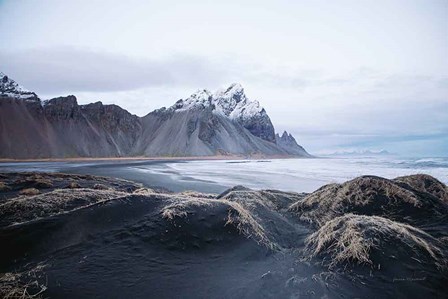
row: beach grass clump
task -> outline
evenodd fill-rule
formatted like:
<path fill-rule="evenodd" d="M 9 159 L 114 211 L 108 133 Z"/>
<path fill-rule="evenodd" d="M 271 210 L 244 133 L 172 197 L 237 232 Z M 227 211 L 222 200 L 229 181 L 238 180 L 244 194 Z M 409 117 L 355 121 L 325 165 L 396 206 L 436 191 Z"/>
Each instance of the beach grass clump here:
<path fill-rule="evenodd" d="M 444 184 L 435 178 L 429 175 L 423 174 L 414 174 L 416 175 L 411 175 L 399 177 L 395 178 L 393 181 L 400 183 L 404 183 L 412 188 L 417 191 L 422 192 L 428 193 L 439 199 L 443 202 L 448 204 L 448 187 Z"/>
<path fill-rule="evenodd" d="M 155 190 L 151 189 L 152 188 L 140 187 L 142 188 L 138 188 L 132 192 L 132 194 L 137 195 L 141 195 L 145 196 L 150 195 L 154 195 L 156 193 Z"/>
<path fill-rule="evenodd" d="M 44 283 L 44 277 L 43 270 L 46 266 L 42 264 L 38 264 L 38 265 L 31 269 L 23 272 L 14 272 L 0 273 L 0 297 L 6 299 L 21 299 L 38 298 L 36 299 L 44 298 L 44 293 L 47 289 L 46 283 Z"/>
<path fill-rule="evenodd" d="M 217 195 L 212 193 L 203 193 L 191 190 L 187 190 L 180 193 L 177 193 L 181 196 L 185 196 L 189 197 L 200 198 L 215 199 Z"/>
<path fill-rule="evenodd" d="M 53 186 L 53 184 L 51 180 L 43 178 L 36 178 L 38 179 L 34 179 L 33 185 L 35 188 L 44 189 L 52 188 Z"/>
<path fill-rule="evenodd" d="M 97 184 L 94 184 L 92 188 L 98 190 L 106 190 L 110 189 L 109 187 L 103 184 L 95 183 Z"/>
<path fill-rule="evenodd" d="M 168 220 L 172 220 L 177 217 L 182 218 L 186 217 L 190 212 L 190 214 L 194 213 L 193 209 L 191 208 L 198 207 L 205 209 L 213 204 L 210 200 L 201 198 L 193 197 L 174 197 L 171 199 L 171 203 L 164 207 L 162 209 L 161 213 L 163 218 Z"/>
<path fill-rule="evenodd" d="M 66 188 L 70 189 L 74 189 L 81 188 L 80 184 L 77 182 L 73 181 L 69 183 Z"/>
<path fill-rule="evenodd" d="M 34 189 L 23 194 L 0 205 L 0 221 L 1 225 L 8 225 L 21 222 L 54 215 L 65 212 L 71 211 L 80 208 L 87 207 L 94 204 L 111 200 L 127 196 L 127 193 L 111 190 L 77 189 L 56 189 L 50 192 L 39 194 L 39 190 Z"/>
<path fill-rule="evenodd" d="M 20 195 L 29 196 L 37 195 L 41 192 L 38 189 L 34 188 L 25 188 L 27 189 L 22 189 L 19 193 Z"/>
<path fill-rule="evenodd" d="M 319 227 L 336 217 L 349 213 L 364 215 L 373 215 L 380 216 L 395 220 L 404 221 L 415 221 L 424 220 L 429 215 L 439 216 L 447 211 L 447 207 L 444 203 L 428 194 L 425 197 L 391 180 L 372 176 L 363 176 L 341 184 L 330 184 L 322 187 L 304 198 L 290 206 L 289 211 L 299 216 L 300 220 L 310 223 Z M 426 216 L 422 216 L 424 212 Z"/>
<path fill-rule="evenodd" d="M 234 225 L 242 235 L 253 239 L 260 244 L 272 250 L 276 249 L 278 246 L 268 236 L 265 229 L 256 218 L 256 217 L 251 211 L 247 209 L 237 202 L 224 200 L 230 207 L 228 210 L 227 220 L 225 225 Z"/>
<path fill-rule="evenodd" d="M 186 195 L 173 197 L 170 204 L 162 208 L 161 213 L 162 217 L 168 220 L 172 220 L 177 217 L 181 218 L 185 218 L 196 213 L 200 210 L 201 213 L 211 209 L 220 207 L 223 209 L 216 209 L 224 212 L 225 214 L 215 216 L 223 219 L 223 226 L 233 225 L 238 230 L 240 234 L 252 239 L 270 249 L 276 248 L 276 245 L 268 237 L 265 230 L 251 210 L 242 205 L 241 203 L 224 199 L 190 197 L 184 196 Z"/>
<path fill-rule="evenodd" d="M 11 188 L 4 182 L 0 181 L 0 192 L 6 192 L 11 190 Z"/>
<path fill-rule="evenodd" d="M 306 239 L 306 252 L 309 258 L 320 256 L 326 259 L 330 268 L 343 264 L 366 264 L 372 266 L 376 266 L 376 262 L 372 260 L 372 255 L 373 251 L 383 252 L 390 249 L 395 250 L 406 250 L 406 254 L 417 258 L 422 256 L 426 256 L 430 262 L 439 268 L 444 268 L 447 264 L 447 259 L 438 245 L 441 245 L 439 241 L 423 231 L 419 229 L 409 225 L 389 220 L 383 217 L 348 214 L 336 218 L 326 223 Z"/>
<path fill-rule="evenodd" d="M 53 186 L 52 180 L 46 177 L 45 178 L 43 174 L 33 173 L 24 173 L 19 176 L 13 183 L 16 187 L 26 188 L 30 188 L 45 189 L 52 188 Z"/>

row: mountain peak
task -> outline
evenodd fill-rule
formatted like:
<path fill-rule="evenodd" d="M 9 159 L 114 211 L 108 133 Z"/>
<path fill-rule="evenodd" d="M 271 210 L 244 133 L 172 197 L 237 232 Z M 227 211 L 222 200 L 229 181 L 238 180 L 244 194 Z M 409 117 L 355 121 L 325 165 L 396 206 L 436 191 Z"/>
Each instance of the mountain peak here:
<path fill-rule="evenodd" d="M 212 93 L 206 89 L 199 89 L 191 95 L 186 99 L 181 99 L 176 102 L 171 108 L 175 110 L 186 110 L 198 108 L 202 108 L 209 107 L 211 103 L 212 95 Z"/>
<path fill-rule="evenodd" d="M 7 97 L 23 99 L 38 99 L 37 95 L 33 92 L 28 91 L 2 72 L 0 72 L 0 97 Z"/>
<path fill-rule="evenodd" d="M 270 119 L 265 110 L 257 100 L 249 100 L 244 93 L 244 89 L 240 83 L 233 83 L 227 88 L 221 89 L 213 93 L 205 89 L 199 90 L 194 93 L 188 98 L 179 100 L 167 110 L 173 111 L 200 110 L 200 109 L 211 108 L 212 113 L 226 117 L 241 124 L 254 135 L 270 142 L 275 143 L 275 134 L 273 126 Z"/>
<path fill-rule="evenodd" d="M 244 94 L 244 89 L 240 83 L 232 83 L 224 92 L 220 91 L 224 94 Z"/>
<path fill-rule="evenodd" d="M 245 97 L 244 89 L 241 84 L 237 83 L 232 83 L 229 87 L 225 89 L 221 89 L 215 92 L 214 97 L 219 100 L 220 103 L 228 102 L 234 105 L 247 100 L 246 95 Z"/>
<path fill-rule="evenodd" d="M 277 133 L 275 136 L 277 145 L 286 151 L 290 154 L 300 155 L 303 156 L 307 157 L 311 157 L 311 155 L 305 151 L 305 150 L 302 146 L 298 145 L 294 137 L 289 133 L 285 130 L 282 134 L 281 136 Z"/>
<path fill-rule="evenodd" d="M 248 100 L 244 92 L 244 89 L 240 83 L 233 83 L 228 88 L 220 89 L 214 93 L 213 93 L 206 89 L 200 89 L 187 98 L 178 101 L 170 108 L 174 110 L 181 111 L 190 109 L 205 108 L 211 106 L 213 103 L 213 108 L 215 112 L 232 118 L 237 118 L 245 115 L 263 112 L 265 111 L 260 105 L 258 101 L 252 101 Z"/>

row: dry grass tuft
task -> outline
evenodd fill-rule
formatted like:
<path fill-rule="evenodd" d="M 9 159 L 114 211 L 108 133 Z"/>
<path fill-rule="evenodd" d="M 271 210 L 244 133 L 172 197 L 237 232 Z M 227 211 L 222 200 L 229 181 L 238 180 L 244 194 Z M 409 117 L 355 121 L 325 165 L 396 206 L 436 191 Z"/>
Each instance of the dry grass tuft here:
<path fill-rule="evenodd" d="M 204 198 L 197 197 L 196 193 L 194 197 L 185 197 L 185 196 L 171 198 L 172 203 L 164 207 L 161 212 L 163 218 L 170 220 L 172 220 L 177 217 L 184 218 L 195 212 L 194 208 L 200 207 L 203 211 L 223 204 L 227 211 L 227 215 L 223 215 L 225 220 L 224 226 L 229 225 L 234 225 L 242 235 L 252 239 L 270 249 L 276 248 L 276 244 L 269 239 L 263 226 L 261 225 L 252 211 L 238 202 L 224 199 Z"/>
<path fill-rule="evenodd" d="M 153 189 L 147 188 L 140 188 L 136 189 L 136 190 L 132 192 L 132 194 L 139 195 L 154 195 L 156 193 Z"/>
<path fill-rule="evenodd" d="M 19 193 L 20 195 L 31 196 L 40 194 L 40 191 L 38 189 L 34 188 L 28 188 L 21 190 Z"/>
<path fill-rule="evenodd" d="M 172 220 L 177 217 L 182 218 L 187 217 L 188 213 L 192 213 L 192 207 L 200 207 L 205 209 L 213 204 L 210 200 L 198 198 L 180 198 L 174 197 L 172 203 L 166 206 L 162 210 L 162 217 L 169 220 Z"/>
<path fill-rule="evenodd" d="M 328 221 L 347 213 L 353 213 L 367 215 L 377 215 L 400 220 L 413 215 L 409 213 L 419 214 L 424 212 L 433 215 L 440 214 L 442 210 L 446 210 L 446 207 L 442 207 L 443 203 L 439 202 L 430 202 L 418 196 L 413 192 L 393 181 L 379 177 L 365 176 L 340 184 L 332 184 L 324 186 L 307 196 L 302 200 L 290 206 L 289 210 L 299 216 L 301 220 L 314 224 L 320 227 Z"/>
<path fill-rule="evenodd" d="M 76 182 L 70 182 L 66 188 L 73 189 L 81 188 L 81 186 Z"/>
<path fill-rule="evenodd" d="M 99 183 L 93 185 L 93 189 L 98 190 L 106 190 L 111 189 L 107 186 L 102 184 L 97 184 Z"/>
<path fill-rule="evenodd" d="M 7 225 L 49 216 L 89 206 L 98 203 L 127 196 L 128 194 L 123 192 L 108 190 L 80 189 L 57 189 L 50 192 L 31 196 L 20 196 L 10 200 L 0 205 L 0 224 Z"/>
<path fill-rule="evenodd" d="M 191 197 L 196 198 L 205 198 L 212 199 L 216 198 L 217 195 L 216 194 L 206 193 L 202 193 L 190 190 L 189 190 L 178 193 L 178 195 L 183 196 Z"/>
<path fill-rule="evenodd" d="M 398 223 L 382 217 L 347 214 L 329 221 L 317 231 L 309 236 L 306 241 L 306 250 L 310 257 L 314 257 L 320 255 L 329 255 L 331 259 L 329 266 L 331 268 L 339 264 L 352 263 L 373 265 L 371 258 L 372 251 L 376 249 L 383 251 L 386 247 L 395 248 L 402 248 L 409 249 L 408 254 L 416 256 L 427 254 L 437 267 L 445 267 L 447 262 L 446 258 L 443 253 L 434 243 L 438 243 L 438 241 L 428 234 L 418 229 L 406 224 Z"/>
<path fill-rule="evenodd" d="M 48 188 L 52 188 L 53 186 L 53 184 L 51 180 L 43 178 L 38 178 L 33 181 L 33 186 L 37 188 L 45 189 Z"/>
<path fill-rule="evenodd" d="M 5 182 L 0 181 L 0 192 L 4 192 L 12 190 L 11 189 L 9 186 L 4 183 Z"/>
<path fill-rule="evenodd" d="M 30 270 L 24 272 L 8 273 L 4 273 L 0 274 L 0 297 L 6 299 L 18 299 L 39 298 L 43 298 L 43 294 L 47 289 L 46 285 L 41 283 L 43 279 L 43 272 L 42 272 L 45 267 L 45 265 L 40 264 Z"/>
<path fill-rule="evenodd" d="M 252 238 L 260 244 L 263 245 L 269 249 L 273 250 L 278 248 L 275 242 L 271 241 L 266 232 L 264 228 L 254 216 L 253 213 L 245 208 L 239 203 L 225 200 L 222 201 L 226 203 L 232 208 L 228 209 L 228 213 L 226 225 L 235 225 L 239 232 L 248 238 Z"/>
<path fill-rule="evenodd" d="M 24 173 L 19 176 L 14 182 L 13 180 L 13 185 L 20 187 L 37 188 L 41 189 L 52 188 L 53 186 L 52 180 L 46 177 L 42 177 L 44 176 L 40 174 L 30 174 Z"/>
<path fill-rule="evenodd" d="M 404 176 L 395 178 L 394 181 L 404 183 L 408 185 L 417 191 L 429 193 L 442 201 L 448 204 L 448 187 L 444 184 L 438 180 L 431 176 L 423 174 L 416 174 L 414 175 Z"/>

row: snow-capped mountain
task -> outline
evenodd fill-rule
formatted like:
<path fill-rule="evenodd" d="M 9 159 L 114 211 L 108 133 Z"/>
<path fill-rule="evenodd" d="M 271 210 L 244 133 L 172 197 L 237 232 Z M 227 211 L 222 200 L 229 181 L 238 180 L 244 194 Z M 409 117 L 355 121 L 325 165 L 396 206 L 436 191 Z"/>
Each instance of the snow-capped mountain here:
<path fill-rule="evenodd" d="M 227 88 L 219 90 L 213 93 L 205 89 L 199 90 L 186 99 L 181 99 L 168 109 L 178 111 L 183 111 L 191 109 L 211 109 L 213 113 L 224 116 L 236 121 L 251 132 L 254 135 L 270 142 L 275 142 L 275 132 L 271 121 L 264 108 L 255 100 L 249 100 L 245 95 L 243 87 L 239 83 L 234 83 Z"/>
<path fill-rule="evenodd" d="M 27 90 L 11 79 L 6 75 L 4 73 L 0 72 L 0 97 L 9 97 L 23 99 L 38 99 L 37 95 L 33 92 Z"/>
<path fill-rule="evenodd" d="M 27 91 L 2 73 L 0 89 L 1 94 L 0 105 L 0 158 L 53 158 L 76 157 L 177 156 L 212 156 L 216 155 L 255 156 L 292 156 L 309 157 L 308 153 L 296 143 L 285 143 L 282 139 L 276 140 L 272 123 L 266 112 L 257 101 L 251 101 L 247 98 L 241 85 L 233 84 L 228 88 L 212 93 L 206 90 L 200 90 L 184 100 L 177 101 L 173 106 L 156 110 L 143 117 L 138 117 L 115 105 L 104 105 L 100 102 L 86 105 L 79 105 L 75 96 L 60 97 L 41 102 L 35 93 Z"/>

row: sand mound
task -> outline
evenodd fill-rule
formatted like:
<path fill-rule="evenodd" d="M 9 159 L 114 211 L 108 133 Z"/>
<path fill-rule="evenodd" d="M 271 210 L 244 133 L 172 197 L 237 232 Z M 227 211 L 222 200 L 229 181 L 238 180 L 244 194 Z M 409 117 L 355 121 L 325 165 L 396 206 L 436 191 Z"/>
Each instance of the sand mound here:
<path fill-rule="evenodd" d="M 448 206 L 440 199 L 427 192 L 416 192 L 410 187 L 394 181 L 378 177 L 370 176 L 363 176 L 341 184 L 332 184 L 324 186 L 292 205 L 289 210 L 299 216 L 302 221 L 306 221 L 319 226 L 323 225 L 336 217 L 349 213 L 364 215 L 375 215 L 402 222 L 414 224 L 422 223 L 446 216 L 448 212 Z M 417 177 L 413 180 L 419 183 L 421 178 Z"/>
<path fill-rule="evenodd" d="M 209 194 L 191 193 L 186 192 L 177 194 L 170 199 L 173 202 L 162 209 L 162 215 L 165 219 L 172 220 L 178 218 L 185 218 L 187 222 L 192 223 L 198 218 L 204 219 L 206 213 L 213 214 L 215 218 L 221 220 L 220 226 L 225 227 L 234 227 L 241 234 L 270 249 L 290 248 L 297 246 L 297 234 L 304 234 L 304 232 L 298 230 L 294 223 L 291 223 L 284 214 L 280 213 L 280 210 L 285 210 L 293 202 L 299 199 L 301 195 L 294 193 L 289 193 L 278 191 L 255 191 L 241 186 L 237 186 L 226 191 L 217 197 L 213 197 Z M 196 228 L 189 228 L 196 230 Z"/>
<path fill-rule="evenodd" d="M 173 197 L 170 204 L 162 208 L 161 213 L 163 218 L 174 222 L 174 226 L 186 226 L 186 222 L 190 224 L 188 227 L 189 233 L 194 234 L 203 233 L 204 228 L 209 225 L 209 229 L 213 228 L 213 230 L 226 228 L 234 228 L 240 234 L 246 237 L 254 240 L 258 243 L 271 249 L 275 249 L 276 245 L 267 235 L 265 230 L 259 222 L 255 219 L 251 213 L 238 203 L 225 200 L 220 200 L 205 198 L 189 197 L 184 196 L 178 197 Z M 202 221 L 196 226 L 192 226 L 197 220 Z M 181 223 L 177 220 L 183 220 Z M 211 215 L 214 219 L 210 219 Z"/>
<path fill-rule="evenodd" d="M 367 264 L 378 269 L 382 264 L 397 260 L 403 264 L 407 262 L 414 263 L 419 263 L 424 266 L 430 268 L 435 266 L 440 269 L 447 266 L 447 258 L 441 248 L 442 244 L 430 235 L 409 225 L 396 222 L 380 217 L 348 214 L 329 221 L 318 230 L 307 238 L 306 249 L 311 257 L 319 256 L 324 258 L 323 263 L 333 267 L 338 265 L 350 263 L 359 264 Z"/>
<path fill-rule="evenodd" d="M 58 173 L 34 173 L 25 172 L 21 173 L 6 173 L 1 175 L 3 178 L 0 184 L 0 203 L 4 202 L 19 195 L 24 190 L 30 189 L 39 191 L 39 193 L 43 193 L 50 192 L 56 189 L 83 188 L 107 190 L 108 189 L 125 192 L 132 192 L 142 187 L 141 184 L 121 179 L 118 179 L 87 175 L 81 175 Z"/>
<path fill-rule="evenodd" d="M 448 187 L 444 184 L 438 180 L 431 176 L 423 174 L 415 174 L 417 175 L 412 175 L 400 177 L 395 178 L 394 181 L 399 183 L 403 183 L 409 186 L 415 190 L 421 192 L 429 193 L 444 202 L 448 204 Z"/>
<path fill-rule="evenodd" d="M 86 207 L 97 203 L 124 197 L 130 194 L 122 192 L 111 190 L 77 189 L 57 189 L 47 193 L 30 196 L 20 196 L 10 200 L 0 205 L 0 227 L 32 220 L 74 210 L 82 207 Z"/>
<path fill-rule="evenodd" d="M 27 287 L 28 280 L 14 281 L 15 273 L 25 273 L 31 264 L 52 261 L 45 270 L 48 280 L 45 296 L 51 298 L 120 297 L 144 298 L 151 297 L 176 297 L 179 293 L 188 298 L 235 298 L 368 297 L 408 298 L 443 297 L 447 279 L 447 217 L 432 221 L 446 211 L 442 186 L 424 176 L 392 180 L 373 177 L 362 177 L 343 184 L 328 185 L 309 195 L 269 190 L 253 190 L 240 186 L 232 188 L 217 196 L 190 191 L 175 193 L 145 188 L 134 183 L 103 178 L 50 174 L 37 178 L 50 180 L 54 188 L 41 188 L 38 195 L 20 196 L 15 174 L 0 176 L 7 189 L 0 204 L 0 243 L 5 245 L 0 260 L 0 285 L 14 290 L 35 292 Z M 399 221 L 413 223 L 427 218 L 432 223 L 417 228 Z M 72 181 L 82 188 L 64 189 Z M 298 219 L 306 220 L 316 225 L 309 225 Z M 301 253 L 305 253 L 305 262 L 301 258 Z"/>

